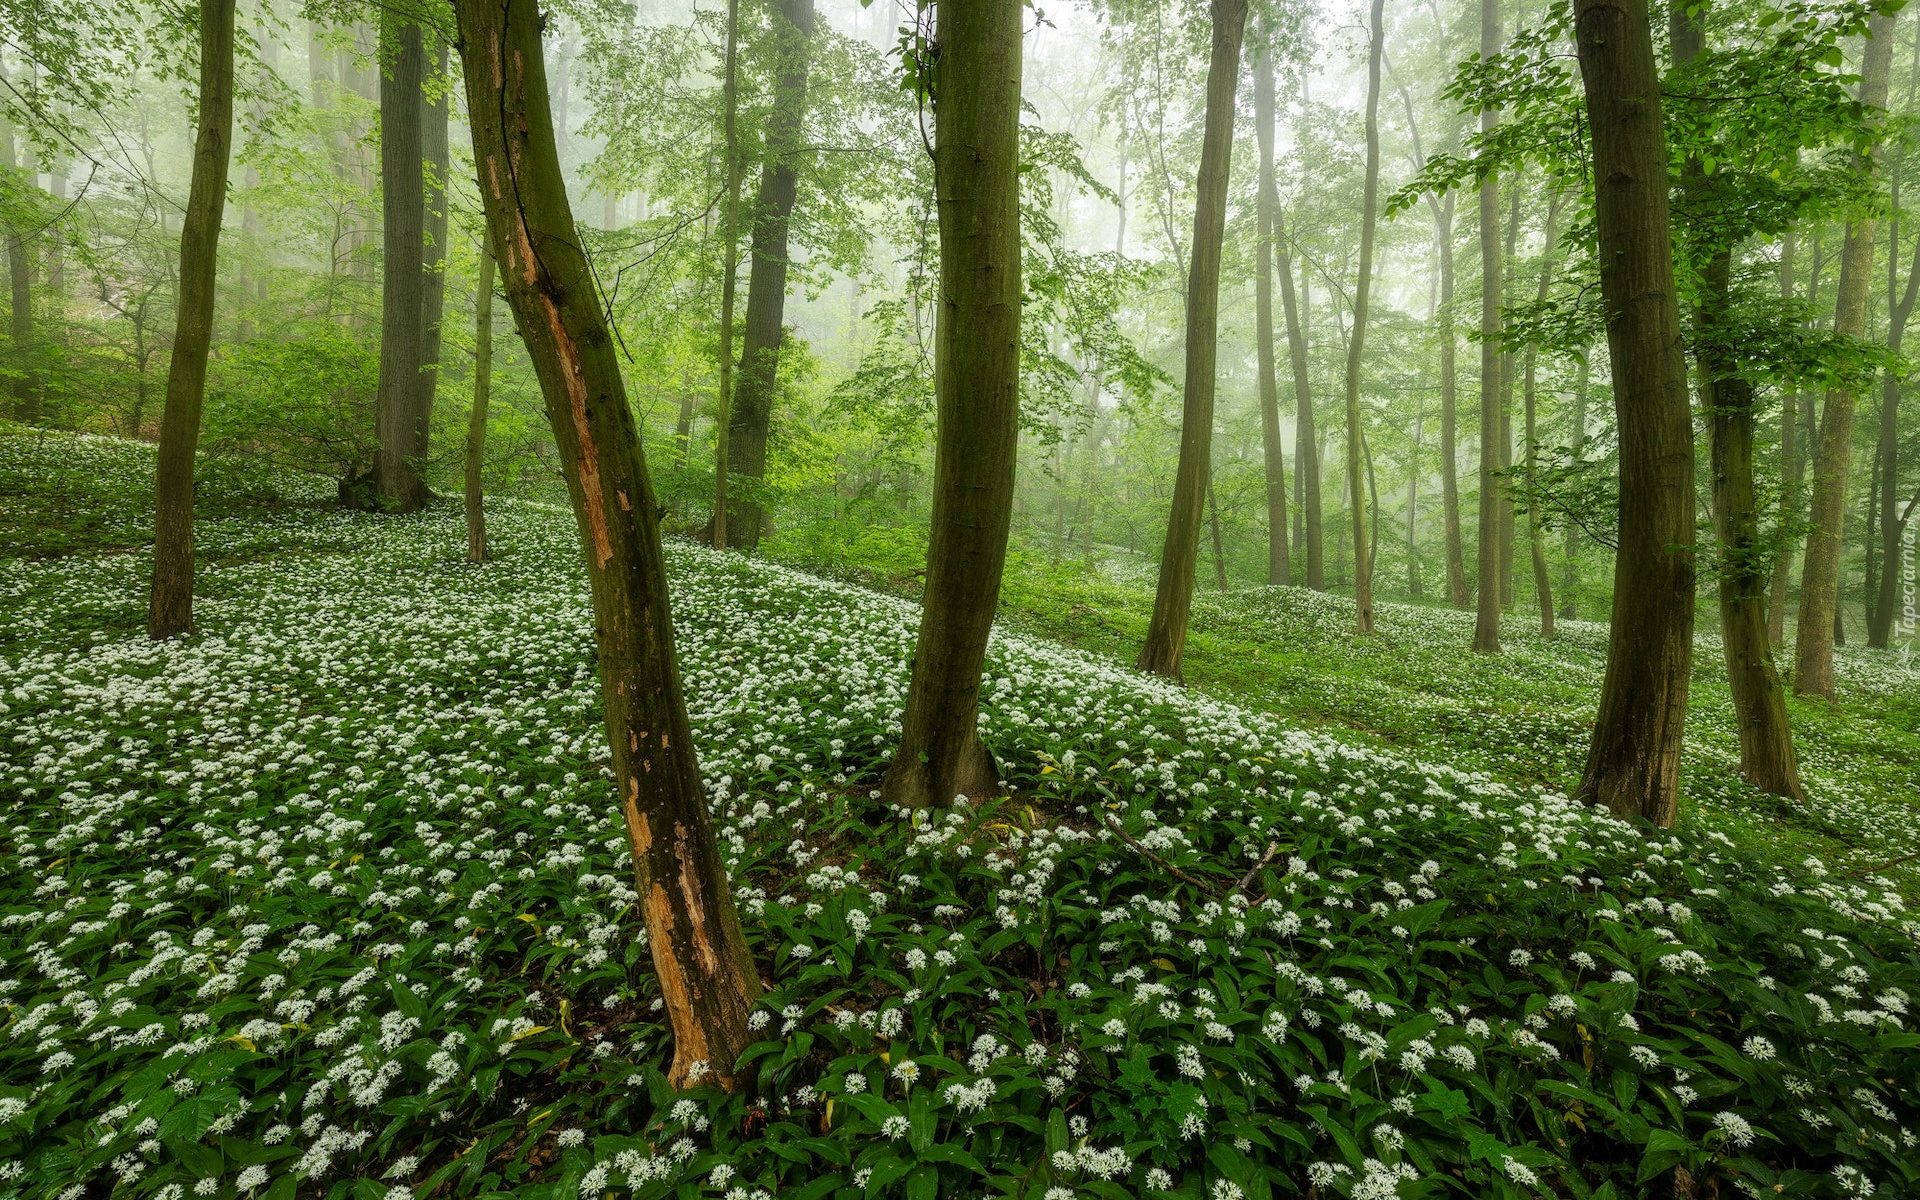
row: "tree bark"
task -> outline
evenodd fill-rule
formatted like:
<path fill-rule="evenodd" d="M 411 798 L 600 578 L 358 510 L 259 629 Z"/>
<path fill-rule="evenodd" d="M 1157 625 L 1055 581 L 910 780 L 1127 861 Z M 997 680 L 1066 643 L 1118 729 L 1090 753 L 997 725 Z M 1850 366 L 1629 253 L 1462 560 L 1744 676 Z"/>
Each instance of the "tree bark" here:
<path fill-rule="evenodd" d="M 469 563 L 487 562 L 488 554 L 485 525 L 482 472 L 484 468 L 492 365 L 492 297 L 495 273 L 495 263 L 489 238 L 483 228 L 480 239 L 479 274 L 475 297 L 475 361 L 474 386 L 465 451 L 464 478 L 464 497 L 468 544 L 467 556 Z"/>
<path fill-rule="evenodd" d="M 1257 234 L 1256 265 L 1256 335 L 1268 519 L 1268 585 L 1290 586 L 1291 576 L 1285 466 L 1278 405 L 1272 303 L 1274 221 L 1278 206 L 1274 169 L 1274 138 L 1275 102 L 1271 47 L 1263 29 L 1254 60 L 1256 138 L 1260 155 L 1256 210 Z"/>
<path fill-rule="evenodd" d="M 1458 480 L 1458 398 L 1455 321 L 1453 307 L 1455 287 L 1453 243 L 1454 194 L 1434 205 L 1436 242 L 1439 249 L 1440 290 L 1439 329 L 1440 343 L 1439 362 L 1442 409 L 1440 450 L 1444 532 L 1449 601 L 1455 608 L 1464 609 L 1472 602 L 1465 575 Z"/>
<path fill-rule="evenodd" d="M 1531 562 L 1542 637 L 1554 637 L 1554 614 L 1552 588 L 1546 557 L 1545 538 L 1538 502 L 1533 496 L 1534 463 L 1538 449 L 1536 433 L 1536 381 L 1537 347 L 1530 345 L 1526 348 L 1523 372 L 1523 402 L 1525 473 L 1528 484 L 1528 522 Z M 1543 242 L 1543 257 L 1536 290 L 1536 304 L 1544 304 L 1550 290 L 1557 246 L 1557 224 L 1562 197 L 1557 192 L 1550 200 Z"/>
<path fill-rule="evenodd" d="M 1577 361 L 1573 419 L 1572 459 L 1577 465 L 1584 457 L 1590 382 L 1590 366 L 1587 351 L 1583 348 Z M 1564 532 L 1563 546 L 1564 564 L 1559 616 L 1564 619 L 1575 619 L 1577 615 L 1576 589 L 1579 575 L 1576 548 L 1578 544 L 1578 530 L 1574 522 L 1568 522 Z"/>
<path fill-rule="evenodd" d="M 738 56 L 739 0 L 729 0 L 723 84 L 724 155 L 724 206 L 722 224 L 722 274 L 717 401 L 715 424 L 715 492 L 710 537 L 714 549 L 725 549 L 729 543 L 731 434 L 734 381 L 733 340 L 737 285 L 739 226 L 739 197 L 744 171 L 738 140 Z"/>
<path fill-rule="evenodd" d="M 532 0 L 455 0 L 482 205 L 508 297 L 539 381 L 585 551 L 614 784 L 627 824 L 651 955 L 676 1045 L 668 1080 L 677 1088 L 709 1078 L 730 1091 L 744 1082 L 734 1067 L 752 1038 L 746 1019 L 761 986 L 736 914 L 702 783 L 676 662 L 658 512 L 618 360 L 571 212 L 551 122 L 538 5 Z"/>
<path fill-rule="evenodd" d="M 409 453 L 416 463 L 424 463 L 431 449 L 431 418 L 436 397 L 443 340 L 442 326 L 445 304 L 446 251 L 448 236 L 447 182 L 450 165 L 449 134 L 449 103 L 443 87 L 448 73 L 448 48 L 443 44 L 436 47 L 433 78 L 440 93 L 438 99 L 425 98 L 422 111 L 422 143 L 425 171 L 421 337 L 422 341 L 421 363 L 413 405 L 413 427 Z"/>
<path fill-rule="evenodd" d="M 1482 654 L 1500 654 L 1499 623 L 1501 608 L 1500 565 L 1501 522 L 1498 472 L 1501 466 L 1502 400 L 1500 334 L 1503 284 L 1497 178 L 1490 173 L 1478 189 L 1479 236 L 1482 264 L 1480 334 L 1480 423 L 1476 625 L 1471 649 Z M 1502 42 L 1498 0 L 1480 0 L 1482 57 L 1498 54 Z M 1480 115 L 1482 134 L 1491 132 L 1498 123 L 1498 110 L 1486 109 Z"/>
<path fill-rule="evenodd" d="M 423 105 L 424 54 L 420 27 L 389 11 L 380 18 L 381 59 L 391 62 L 391 74 L 382 80 L 380 96 L 380 140 L 383 241 L 382 336 L 376 400 L 377 451 L 373 479 L 373 504 L 386 511 L 409 512 L 422 508 L 428 498 L 414 454 L 418 400 L 424 360 L 425 224 Z"/>
<path fill-rule="evenodd" d="M 1782 387 L 1781 393 L 1780 485 L 1776 560 L 1768 600 L 1768 632 L 1770 647 L 1783 651 L 1786 598 L 1791 576 L 1793 539 L 1791 535 L 1792 518 L 1798 509 L 1797 498 L 1800 481 L 1798 462 L 1796 406 L 1799 392 L 1793 387 Z M 1779 285 L 1782 298 L 1791 299 L 1795 294 L 1794 261 L 1797 238 L 1794 230 L 1790 229 L 1783 236 L 1779 267 Z"/>
<path fill-rule="evenodd" d="M 1838 619 L 1838 591 L 1847 483 L 1856 399 L 1851 391 L 1831 388 L 1826 394 L 1815 455 L 1796 641 L 1795 692 L 1836 699 L 1832 651 Z M 1857 337 L 1865 333 L 1875 239 L 1875 218 L 1867 215 L 1849 224 L 1842 256 L 1833 328 L 1836 334 Z M 1870 19 L 1861 72 L 1860 99 L 1867 108 L 1884 110 L 1888 97 L 1896 17 L 1877 13 Z M 1877 153 L 1861 157 L 1857 169 L 1870 176 L 1877 168 Z"/>
<path fill-rule="evenodd" d="M 218 242 L 228 181 L 233 121 L 235 0 L 203 0 L 200 25 L 200 89 L 191 180 L 181 239 L 179 302 L 157 457 L 155 545 L 148 625 L 149 637 L 161 641 L 192 630 L 194 553 L 193 503 L 195 459 L 214 316 Z"/>
<path fill-rule="evenodd" d="M 1180 450 L 1171 509 L 1160 564 L 1154 609 L 1147 637 L 1136 664 L 1138 669 L 1176 679 L 1180 677 L 1195 577 L 1202 510 L 1210 476 L 1218 322 L 1218 290 L 1240 58 L 1247 13 L 1247 0 L 1211 0 L 1212 33 L 1186 310 L 1184 392 Z"/>
<path fill-rule="evenodd" d="M 37 374 L 33 368 L 36 355 L 32 298 L 32 266 L 29 247 L 19 228 L 9 225 L 4 234 L 10 286 L 10 336 L 16 376 L 13 382 L 15 419 L 27 424 L 37 423 L 41 417 Z M 9 175 L 19 170 L 15 134 L 11 123 L 0 118 L 0 169 Z M 4 70 L 0 70 L 0 81 L 5 78 Z"/>
<path fill-rule="evenodd" d="M 939 308 L 935 325 L 936 450 L 925 600 L 905 706 L 901 745 L 881 785 L 889 804 L 918 808 L 999 791 L 999 772 L 978 734 L 980 678 L 999 594 L 1011 519 L 1018 440 L 1019 350 L 1022 286 L 1019 191 L 1023 8 L 1019 0 L 969 0 L 940 7 L 936 35 L 935 168 L 940 246 Z"/>
<path fill-rule="evenodd" d="M 1384 0 L 1372 0 L 1371 29 L 1366 110 L 1364 125 L 1366 150 L 1358 276 L 1347 362 L 1345 399 L 1347 473 L 1350 486 L 1350 510 L 1355 551 L 1356 632 L 1367 636 L 1373 632 L 1371 531 L 1368 524 L 1369 496 L 1362 483 L 1361 460 L 1364 435 L 1360 403 L 1360 389 L 1378 210 L 1379 145 L 1378 112 L 1384 34 L 1383 19 Z"/>
<path fill-rule="evenodd" d="M 1295 517 L 1300 526 L 1297 540 L 1304 545 L 1308 588 L 1318 591 L 1325 591 L 1319 446 L 1315 423 L 1302 306 L 1296 299 L 1291 257 L 1282 226 L 1282 215 L 1276 207 L 1274 242 L 1289 352 L 1295 407 L 1295 479 L 1297 494 Z"/>
<path fill-rule="evenodd" d="M 797 197 L 797 163 L 803 149 L 803 130 L 815 14 L 812 0 L 781 0 L 774 26 L 780 62 L 765 133 L 766 156 L 752 214 L 752 254 L 741 356 L 730 416 L 728 470 L 735 480 L 751 480 L 743 494 L 729 494 L 728 544 L 745 549 L 757 548 L 765 516 L 756 490 L 765 476 L 766 451 L 784 333 L 784 310 L 789 262 L 789 225 Z"/>
<path fill-rule="evenodd" d="M 1673 269 L 1668 196 L 1669 176 L 1660 94 L 1646 0 L 1575 0 L 1576 33 L 1593 157 L 1596 231 L 1619 437 L 1620 509 L 1608 659 L 1590 753 L 1575 797 L 1607 808 L 1622 819 L 1639 817 L 1666 828 L 1675 823 L 1694 620 L 1694 451 L 1684 355 Z"/>

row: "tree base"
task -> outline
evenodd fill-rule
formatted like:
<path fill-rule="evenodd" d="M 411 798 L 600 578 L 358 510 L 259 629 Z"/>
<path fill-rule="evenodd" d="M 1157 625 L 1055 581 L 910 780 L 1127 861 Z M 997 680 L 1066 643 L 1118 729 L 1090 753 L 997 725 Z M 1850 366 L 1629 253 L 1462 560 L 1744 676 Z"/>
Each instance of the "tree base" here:
<path fill-rule="evenodd" d="M 342 508 L 352 511 L 376 513 L 411 513 L 423 510 L 434 497 L 434 493 L 421 481 L 415 478 L 400 498 L 383 496 L 377 486 L 375 473 L 370 470 L 349 473 L 338 482 L 338 499 Z"/>
<path fill-rule="evenodd" d="M 926 760 L 921 753 L 903 746 L 881 782 L 881 800 L 892 807 L 917 809 L 948 805 L 959 795 L 975 801 L 1003 794 L 998 764 L 976 735 L 948 764 L 935 764 Z"/>

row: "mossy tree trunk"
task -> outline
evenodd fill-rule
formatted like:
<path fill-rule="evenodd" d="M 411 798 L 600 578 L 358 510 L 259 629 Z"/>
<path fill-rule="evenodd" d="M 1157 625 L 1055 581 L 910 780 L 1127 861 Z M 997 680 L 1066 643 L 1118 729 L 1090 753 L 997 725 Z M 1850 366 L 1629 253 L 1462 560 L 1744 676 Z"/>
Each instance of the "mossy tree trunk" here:
<path fill-rule="evenodd" d="M 1159 568 L 1155 602 L 1147 637 L 1136 664 L 1140 670 L 1179 679 L 1190 616 L 1203 510 L 1211 473 L 1211 448 L 1217 353 L 1219 281 L 1238 79 L 1248 0 L 1211 0 L 1211 40 L 1190 269 L 1186 291 L 1185 362 L 1180 448 L 1171 508 Z"/>
<path fill-rule="evenodd" d="M 1576 37 L 1592 148 L 1596 230 L 1619 441 L 1620 509 L 1607 666 L 1589 756 L 1576 796 L 1626 819 L 1638 817 L 1667 828 L 1675 822 L 1694 624 L 1694 446 L 1672 254 L 1668 193 L 1670 177 L 1647 0 L 1575 0 Z"/>
<path fill-rule="evenodd" d="M 978 735 L 980 679 L 1000 589 L 1012 512 L 1018 438 L 1019 350 L 1022 285 L 1019 189 L 1023 6 L 1019 0 L 950 0 L 938 8 L 935 55 L 939 70 L 933 103 L 935 172 L 940 246 L 939 306 L 935 323 L 936 448 L 925 598 L 905 707 L 901 745 L 882 782 L 887 803 L 918 808 L 998 791 L 998 768 Z"/>
<path fill-rule="evenodd" d="M 422 100 L 422 145 L 425 168 L 421 324 L 421 364 L 413 400 L 413 425 L 409 452 L 416 465 L 425 462 L 431 447 L 431 420 L 436 397 L 443 340 L 442 325 L 444 311 L 448 229 L 447 184 L 450 166 L 448 98 L 444 90 L 448 71 L 448 48 L 443 44 L 435 47 L 432 94 Z"/>
<path fill-rule="evenodd" d="M 157 456 L 155 546 L 148 624 L 149 637 L 159 641 L 191 631 L 193 620 L 194 522 L 193 504 L 195 460 L 214 317 L 218 243 L 226 196 L 232 139 L 235 0 L 206 0 L 200 11 L 200 93 L 189 196 L 182 229 L 177 317 Z"/>
<path fill-rule="evenodd" d="M 1478 190 L 1479 239 L 1482 262 L 1480 331 L 1481 335 L 1480 420 L 1476 625 L 1471 648 L 1481 654 L 1500 654 L 1499 623 L 1501 608 L 1500 566 L 1501 523 L 1499 470 L 1501 466 L 1500 445 L 1503 434 L 1500 333 L 1503 283 L 1497 179 L 1489 174 Z M 1489 57 L 1499 52 L 1502 40 L 1498 0 L 1480 0 L 1481 54 Z M 1480 114 L 1482 133 L 1491 132 L 1498 123 L 1498 112 L 1489 108 Z"/>
<path fill-rule="evenodd" d="M 738 920 L 703 787 L 677 669 L 656 503 L 614 345 L 578 236 L 554 139 L 542 42 L 542 17 L 535 0 L 456 0 L 454 5 L 487 235 L 500 258 L 501 278 L 540 385 L 585 551 L 614 785 L 627 825 L 651 956 L 676 1045 L 668 1079 L 678 1088 L 704 1078 L 731 1090 L 742 1084 L 735 1063 L 751 1040 L 746 1018 L 761 986 Z"/>
<path fill-rule="evenodd" d="M 371 504 L 389 512 L 415 511 L 424 506 L 427 497 L 415 454 L 417 411 L 425 352 L 424 315 L 426 272 L 424 264 L 426 217 L 423 129 L 424 50 L 420 26 L 393 12 L 383 13 L 380 26 L 381 61 L 391 65 L 380 89 L 381 194 L 383 211 L 381 348 L 375 410 L 377 441 Z"/>

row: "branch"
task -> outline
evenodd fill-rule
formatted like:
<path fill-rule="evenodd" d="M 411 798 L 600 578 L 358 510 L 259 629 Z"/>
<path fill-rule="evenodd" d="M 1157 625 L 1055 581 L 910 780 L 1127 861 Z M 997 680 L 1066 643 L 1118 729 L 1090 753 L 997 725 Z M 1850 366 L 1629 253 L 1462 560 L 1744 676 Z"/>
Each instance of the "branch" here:
<path fill-rule="evenodd" d="M 1110 828 L 1129 846 L 1179 879 L 1208 893 L 1217 894 L 1217 888 L 1194 877 L 1174 866 L 1146 847 L 1128 833 L 1113 814 L 1104 812 L 1103 817 Z"/>

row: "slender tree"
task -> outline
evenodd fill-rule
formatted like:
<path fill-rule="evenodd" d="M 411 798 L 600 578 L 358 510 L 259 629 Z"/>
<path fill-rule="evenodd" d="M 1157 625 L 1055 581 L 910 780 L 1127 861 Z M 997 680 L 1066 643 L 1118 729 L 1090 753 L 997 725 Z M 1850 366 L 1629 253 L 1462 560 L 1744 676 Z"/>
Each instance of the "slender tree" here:
<path fill-rule="evenodd" d="M 799 160 L 805 149 L 803 131 L 815 14 L 812 0 L 780 0 L 773 25 L 778 67 L 764 138 L 765 157 L 752 213 L 752 255 L 740 362 L 731 404 L 728 441 L 728 472 L 737 481 L 749 481 L 744 492 L 729 492 L 728 544 L 749 549 L 757 547 L 764 519 L 755 488 L 763 480 L 784 327 L 784 306 L 788 281 L 790 220 L 797 201 Z"/>
<path fill-rule="evenodd" d="M 16 418 L 25 424 L 40 420 L 39 388 L 32 366 L 35 355 L 31 253 L 26 237 L 20 229 L 9 223 L 4 233 L 10 292 L 10 336 L 16 374 L 13 384 Z M 10 121 L 0 116 L 0 171 L 11 177 L 19 169 L 15 131 Z M 5 80 L 5 70 L 0 68 L 0 83 Z"/>
<path fill-rule="evenodd" d="M 1597 246 L 1619 437 L 1620 509 L 1607 666 L 1588 760 L 1575 796 L 1620 815 L 1671 827 L 1676 816 L 1694 617 L 1694 454 L 1683 345 L 1674 279 L 1668 195 L 1669 173 L 1661 100 L 1646 0 L 1576 0 L 1574 16 L 1591 145 Z"/>
<path fill-rule="evenodd" d="M 1499 471 L 1502 464 L 1499 449 L 1503 432 L 1500 331 L 1503 286 L 1497 177 L 1491 173 L 1480 184 L 1478 199 L 1479 238 L 1482 262 L 1481 300 L 1480 457 L 1479 475 L 1476 627 L 1471 648 L 1481 654 L 1500 654 L 1499 621 L 1501 609 L 1500 564 L 1501 525 Z M 1482 57 L 1498 54 L 1501 44 L 1499 0 L 1480 0 Z M 1483 109 L 1480 116 L 1482 134 L 1491 133 L 1498 123 L 1498 110 Z"/>
<path fill-rule="evenodd" d="M 214 317 L 218 242 L 226 195 L 232 142 L 235 0 L 206 0 L 200 11 L 200 88 L 191 182 L 181 237 L 179 300 L 157 459 L 155 545 L 148 623 L 149 637 L 159 641 L 191 631 L 193 622 L 194 527 L 193 500 L 196 450 Z"/>
<path fill-rule="evenodd" d="M 1136 663 L 1139 669 L 1176 679 L 1180 676 L 1197 564 L 1199 533 L 1210 476 L 1218 320 L 1218 290 L 1238 79 L 1248 0 L 1211 0 L 1211 42 L 1190 266 L 1186 298 L 1184 394 L 1180 446 L 1171 509 L 1160 564 L 1155 603 L 1147 637 Z"/>
<path fill-rule="evenodd" d="M 440 44 L 435 47 L 434 66 L 422 105 L 422 145 L 424 164 L 423 251 L 421 317 L 421 361 L 411 405 L 413 421 L 408 453 L 417 465 L 427 459 L 431 444 L 431 419 L 436 396 L 443 340 L 442 323 L 445 305 L 446 252 L 448 235 L 447 182 L 450 166 L 448 97 L 446 93 L 449 63 L 447 46 Z"/>
<path fill-rule="evenodd" d="M 1019 194 L 1019 135 L 1023 14 L 1022 0 L 952 0 L 937 7 L 934 160 L 940 246 L 939 308 L 935 324 L 936 452 L 924 606 L 904 711 L 901 745 L 881 784 L 888 804 L 922 807 L 998 791 L 998 768 L 977 734 L 980 679 L 999 594 L 1011 518 L 1018 442 L 1020 321 L 1022 288 Z"/>
<path fill-rule="evenodd" d="M 1300 527 L 1298 541 L 1304 545 L 1307 586 L 1315 591 L 1325 590 L 1319 444 L 1309 372 L 1306 335 L 1300 301 L 1296 299 L 1292 261 L 1280 212 L 1276 207 L 1274 248 L 1281 289 L 1284 322 L 1287 336 L 1295 414 L 1295 477 L 1296 495 L 1295 518 Z"/>
<path fill-rule="evenodd" d="M 1383 17 L 1384 0 L 1373 0 L 1364 135 L 1366 145 L 1358 274 L 1348 349 L 1345 382 L 1346 449 L 1349 501 L 1355 556 L 1356 628 L 1361 635 L 1373 633 L 1371 530 L 1368 526 L 1370 466 L 1364 479 L 1361 469 L 1365 436 L 1360 403 L 1361 380 L 1378 210 L 1379 154 L 1378 108 L 1382 66 L 1384 30 Z"/>
<path fill-rule="evenodd" d="M 1832 652 L 1839 624 L 1838 594 L 1841 547 L 1856 398 L 1849 388 L 1830 388 L 1826 394 L 1815 452 L 1796 637 L 1795 692 L 1836 699 Z M 1833 329 L 1836 334 L 1857 337 L 1865 333 L 1875 245 L 1875 219 L 1870 214 L 1849 222 L 1841 261 Z M 1861 67 L 1860 100 L 1870 110 L 1884 110 L 1889 94 L 1895 15 L 1876 13 L 1871 19 Z M 1877 150 L 1859 157 L 1856 169 L 1869 175 L 1877 171 Z"/>
<path fill-rule="evenodd" d="M 1912 506 L 1901 511 L 1899 488 L 1899 413 L 1901 398 L 1901 374 L 1895 370 L 1884 373 L 1876 446 L 1881 567 L 1868 624 L 1868 647 L 1885 649 L 1890 646 L 1899 587 L 1902 541 Z M 1898 247 L 1898 191 L 1890 217 L 1889 296 L 1886 342 L 1888 351 L 1897 356 L 1901 351 L 1906 328 L 1920 293 L 1920 239 L 1916 239 L 1913 257 L 1903 289 L 1895 296 L 1892 287 L 1894 268 L 1891 260 Z"/>
<path fill-rule="evenodd" d="M 744 171 L 738 136 L 738 58 L 739 0 L 729 0 L 723 81 L 723 123 L 724 183 L 721 239 L 722 269 L 717 407 L 715 421 L 715 498 L 711 527 L 711 543 L 717 550 L 728 547 L 730 441 L 734 380 L 733 345 L 739 250 L 739 203 Z"/>
<path fill-rule="evenodd" d="M 1291 567 L 1287 533 L 1286 482 L 1275 365 L 1272 292 L 1274 220 L 1278 202 L 1274 173 L 1274 137 L 1275 103 L 1270 37 L 1264 29 L 1255 49 L 1254 68 L 1256 137 L 1260 155 L 1256 210 L 1257 232 L 1256 267 L 1256 333 L 1268 521 L 1268 585 L 1291 585 Z"/>
<path fill-rule="evenodd" d="M 1524 471 L 1528 485 L 1528 526 L 1531 563 L 1543 637 L 1554 637 L 1554 614 L 1552 588 L 1546 557 L 1545 534 L 1538 502 L 1531 486 L 1534 476 L 1534 463 L 1538 453 L 1536 400 L 1537 347 L 1529 344 L 1525 352 L 1523 372 L 1523 407 L 1525 464 Z M 1550 291 L 1554 271 L 1561 195 L 1557 193 L 1550 199 L 1544 234 L 1542 258 L 1537 281 L 1535 304 L 1544 304 Z"/>
<path fill-rule="evenodd" d="M 484 468 L 492 367 L 492 306 L 495 264 L 490 242 L 483 228 L 479 243 L 479 273 L 475 297 L 475 365 L 472 402 L 465 451 L 464 474 L 464 498 L 468 543 L 467 560 L 478 564 L 488 559 L 484 511 L 482 473 Z"/>
<path fill-rule="evenodd" d="M 462 63 L 487 236 L 500 257 L 501 279 L 539 382 L 585 552 L 615 792 L 626 820 L 651 958 L 676 1045 L 668 1079 L 676 1088 L 707 1078 L 730 1090 L 739 1085 L 737 1058 L 751 1040 L 746 1018 L 761 986 L 735 911 L 702 782 L 677 668 L 656 502 L 613 341 L 577 234 L 554 137 L 542 41 L 543 17 L 535 0 L 455 0 Z"/>
<path fill-rule="evenodd" d="M 1696 289 L 1693 330 L 1697 385 L 1709 432 L 1712 512 L 1719 555 L 1717 588 L 1724 656 L 1739 734 L 1741 775 L 1752 785 L 1771 794 L 1803 799 L 1783 689 L 1773 662 L 1766 626 L 1766 546 L 1760 533 L 1754 469 L 1753 436 L 1757 403 L 1753 383 L 1741 373 L 1732 294 L 1733 248 L 1746 229 L 1727 215 L 1739 211 L 1738 199 L 1722 183 L 1732 172 L 1710 176 L 1698 154 L 1689 154 L 1680 173 L 1681 196 L 1694 224 L 1693 252 L 1704 257 Z M 1675 72 L 1683 72 L 1705 52 L 1706 4 L 1673 7 L 1670 17 L 1670 42 Z"/>
<path fill-rule="evenodd" d="M 373 477 L 374 504 L 388 511 L 417 511 L 428 497 L 415 452 L 421 382 L 426 350 L 424 324 L 426 282 L 425 253 L 426 213 L 423 128 L 425 62 L 421 26 L 391 9 L 380 16 L 380 58 L 391 66 L 380 90 L 380 145 L 383 222 L 383 274 L 380 360 L 375 411 L 378 446 Z"/>
<path fill-rule="evenodd" d="M 1799 394 L 1795 386 L 1781 388 L 1780 473 L 1775 564 L 1768 600 L 1768 633 L 1770 646 L 1776 650 L 1784 650 L 1785 608 L 1793 558 L 1792 528 L 1800 485 L 1797 406 Z M 1794 264 L 1797 238 L 1794 230 L 1790 229 L 1783 235 L 1778 270 L 1779 288 L 1782 299 L 1791 299 L 1795 296 Z"/>

